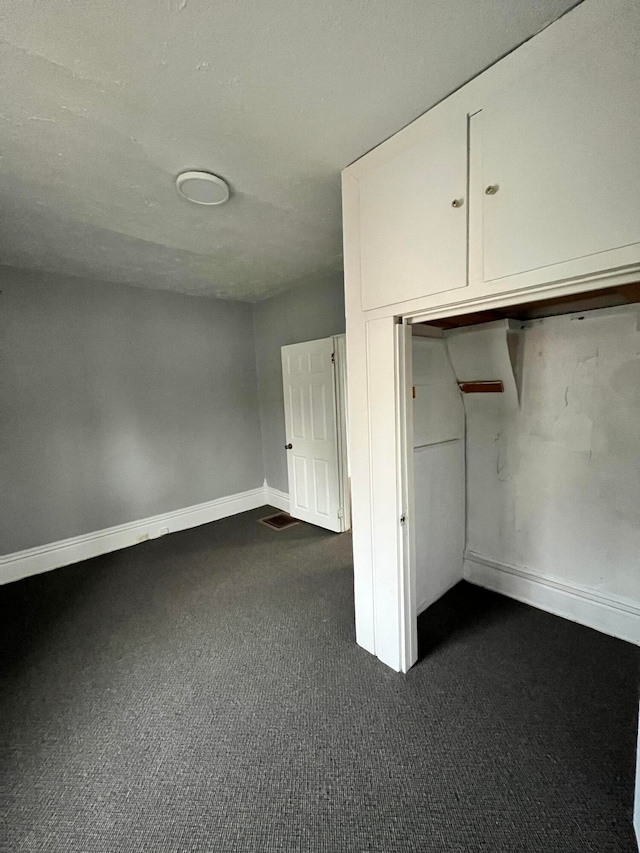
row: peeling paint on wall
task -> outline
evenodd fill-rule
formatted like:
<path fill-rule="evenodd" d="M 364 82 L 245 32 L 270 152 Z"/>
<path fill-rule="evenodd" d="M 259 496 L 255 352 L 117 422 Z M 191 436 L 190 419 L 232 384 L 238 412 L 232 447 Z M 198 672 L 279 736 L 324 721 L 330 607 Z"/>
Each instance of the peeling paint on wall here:
<path fill-rule="evenodd" d="M 521 407 L 516 410 L 492 407 L 490 401 L 479 400 L 466 407 L 467 421 L 468 509 L 467 548 L 490 559 L 527 568 L 556 580 L 573 582 L 636 601 L 640 599 L 640 336 L 637 305 L 550 318 L 529 323 L 523 333 L 523 383 Z"/>

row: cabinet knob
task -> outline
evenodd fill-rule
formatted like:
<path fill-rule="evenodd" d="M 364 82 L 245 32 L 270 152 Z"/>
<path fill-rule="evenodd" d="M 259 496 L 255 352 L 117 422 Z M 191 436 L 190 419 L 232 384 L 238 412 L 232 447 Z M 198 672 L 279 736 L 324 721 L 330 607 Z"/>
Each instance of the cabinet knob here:
<path fill-rule="evenodd" d="M 451 202 L 451 206 L 454 208 L 458 208 L 462 207 L 464 203 L 464 199 L 462 198 L 456 198 Z"/>
<path fill-rule="evenodd" d="M 486 187 L 485 192 L 488 195 L 494 195 L 498 192 L 499 186 L 497 185 L 490 185 Z"/>

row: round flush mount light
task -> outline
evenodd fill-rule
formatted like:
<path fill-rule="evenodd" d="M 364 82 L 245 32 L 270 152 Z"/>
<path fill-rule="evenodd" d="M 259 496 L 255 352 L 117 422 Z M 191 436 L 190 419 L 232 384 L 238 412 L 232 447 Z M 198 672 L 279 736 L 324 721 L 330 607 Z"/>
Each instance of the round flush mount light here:
<path fill-rule="evenodd" d="M 198 204 L 211 206 L 225 203 L 229 197 L 229 187 L 223 179 L 207 172 L 197 171 L 186 171 L 177 176 L 176 185 L 179 193 L 188 200 Z"/>

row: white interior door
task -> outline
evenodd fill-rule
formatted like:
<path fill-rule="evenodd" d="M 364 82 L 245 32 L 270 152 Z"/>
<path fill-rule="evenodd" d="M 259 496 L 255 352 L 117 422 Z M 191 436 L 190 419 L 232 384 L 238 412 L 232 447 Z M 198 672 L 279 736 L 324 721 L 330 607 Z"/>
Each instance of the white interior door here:
<path fill-rule="evenodd" d="M 282 347 L 282 355 L 286 440 L 290 504 L 290 514 L 294 517 L 336 532 L 342 531 L 342 509 L 340 505 L 340 480 L 339 473 L 337 416 L 336 407 L 334 338 L 318 340 Z"/>

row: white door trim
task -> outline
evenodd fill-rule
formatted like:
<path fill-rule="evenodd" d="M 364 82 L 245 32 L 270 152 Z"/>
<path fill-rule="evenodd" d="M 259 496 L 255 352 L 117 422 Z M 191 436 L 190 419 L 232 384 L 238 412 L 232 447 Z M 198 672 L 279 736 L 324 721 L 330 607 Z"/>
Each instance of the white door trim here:
<path fill-rule="evenodd" d="M 639 720 L 637 746 L 636 776 L 634 805 L 633 822 L 638 846 L 640 851 L 640 708 L 639 711 Z"/>
<path fill-rule="evenodd" d="M 341 532 L 351 529 L 351 506 L 348 437 L 348 406 L 347 383 L 346 344 L 346 334 L 334 336 L 336 414 L 337 420 L 338 458 L 341 516 Z"/>

